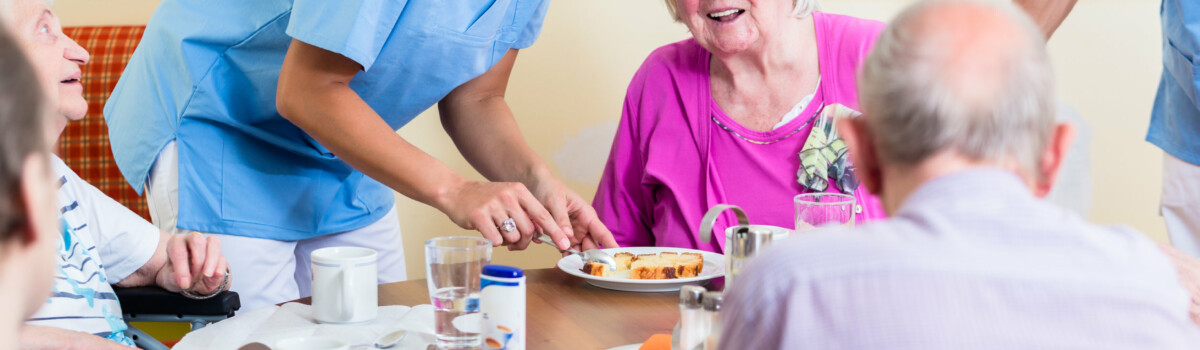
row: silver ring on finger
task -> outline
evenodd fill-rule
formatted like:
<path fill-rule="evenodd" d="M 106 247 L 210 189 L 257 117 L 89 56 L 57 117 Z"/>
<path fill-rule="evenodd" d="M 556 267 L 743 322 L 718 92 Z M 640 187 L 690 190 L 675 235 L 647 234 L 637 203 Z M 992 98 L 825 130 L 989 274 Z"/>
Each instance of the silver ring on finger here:
<path fill-rule="evenodd" d="M 504 232 L 511 232 L 517 229 L 517 227 L 514 219 L 510 217 L 504 220 L 500 226 L 497 227 Z"/>

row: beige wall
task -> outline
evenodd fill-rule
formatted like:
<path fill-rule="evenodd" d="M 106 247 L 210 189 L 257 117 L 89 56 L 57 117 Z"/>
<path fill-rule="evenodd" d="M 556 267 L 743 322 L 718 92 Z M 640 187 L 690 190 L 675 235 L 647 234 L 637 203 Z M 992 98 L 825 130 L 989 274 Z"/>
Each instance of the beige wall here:
<path fill-rule="evenodd" d="M 660 0 L 615 0 L 593 1 L 559 0 L 552 2 L 540 42 L 521 53 L 510 84 L 509 101 L 531 145 L 573 189 L 589 199 L 593 194 L 618 120 L 626 84 L 644 57 L 657 46 L 688 37 L 685 28 L 670 21 Z M 1157 0 L 1082 0 L 1049 45 L 1060 84 L 1060 98 L 1077 108 L 1093 129 L 1091 174 L 1095 190 L 1090 219 L 1103 223 L 1128 223 L 1160 241 L 1166 241 L 1165 229 L 1156 212 L 1161 180 L 1161 151 L 1143 141 L 1154 91 L 1161 69 Z M 436 235 L 476 235 L 457 227 L 436 210 L 399 196 L 398 205 L 404 234 L 410 278 L 424 277 L 421 242 Z M 55 8 L 66 25 L 111 24 L 144 24 L 156 5 L 157 0 L 59 0 Z M 457 152 L 430 110 L 400 132 L 404 137 L 461 172 L 479 178 Z M 825 11 L 886 20 L 910 0 L 825 0 Z M 495 262 L 529 268 L 552 267 L 558 254 L 547 246 L 535 246 L 524 252 L 495 251 Z"/>

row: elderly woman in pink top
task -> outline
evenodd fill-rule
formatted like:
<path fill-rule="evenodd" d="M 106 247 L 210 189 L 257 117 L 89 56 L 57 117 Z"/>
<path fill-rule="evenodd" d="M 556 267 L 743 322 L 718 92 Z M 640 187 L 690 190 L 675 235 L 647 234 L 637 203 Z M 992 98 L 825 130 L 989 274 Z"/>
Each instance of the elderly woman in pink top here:
<path fill-rule="evenodd" d="M 835 105 L 858 109 L 855 72 L 884 26 L 881 22 L 813 11 L 818 0 L 665 0 L 672 15 L 687 26 L 694 38 L 673 43 L 653 51 L 632 79 L 627 92 L 622 118 L 593 205 L 621 246 L 671 246 L 722 252 L 724 244 L 723 234 L 704 244 L 697 234 L 702 216 L 711 206 L 724 203 L 737 205 L 746 210 L 752 223 L 793 227 L 793 196 L 810 192 L 851 192 L 856 198 L 856 220 L 860 222 L 885 217 L 878 200 L 859 185 L 844 157 L 806 159 L 801 166 L 802 150 L 829 147 L 828 129 L 820 127 Z M 713 232 L 722 232 L 729 222 L 719 219 Z M 844 155 L 844 147 L 835 147 L 832 154 Z"/>

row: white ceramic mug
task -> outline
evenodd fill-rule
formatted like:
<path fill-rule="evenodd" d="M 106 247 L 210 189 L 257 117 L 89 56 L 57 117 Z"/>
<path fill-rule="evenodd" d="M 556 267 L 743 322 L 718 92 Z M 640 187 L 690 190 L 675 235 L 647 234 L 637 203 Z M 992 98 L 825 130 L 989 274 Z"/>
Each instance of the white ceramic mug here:
<path fill-rule="evenodd" d="M 313 278 L 312 289 L 312 302 L 314 318 L 321 323 L 350 324 L 367 322 L 376 318 L 378 305 L 377 290 L 377 253 L 373 249 L 358 247 L 329 247 L 315 250 L 311 254 Z"/>
<path fill-rule="evenodd" d="M 311 336 L 309 337 L 302 337 L 282 339 L 275 343 L 274 350 L 349 350 L 349 344 L 344 341 L 332 338 Z"/>

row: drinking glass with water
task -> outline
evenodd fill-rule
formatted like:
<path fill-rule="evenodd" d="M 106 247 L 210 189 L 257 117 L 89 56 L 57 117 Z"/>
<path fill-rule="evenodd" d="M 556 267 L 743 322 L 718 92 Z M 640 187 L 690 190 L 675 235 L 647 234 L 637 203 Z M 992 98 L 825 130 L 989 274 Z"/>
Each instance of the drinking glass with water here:
<path fill-rule="evenodd" d="M 440 237 L 428 240 L 425 244 L 426 267 L 428 286 L 432 304 L 435 308 L 437 347 L 441 349 L 464 349 L 480 347 L 481 318 L 479 312 L 480 277 L 483 266 L 489 264 L 492 250 L 490 241 L 477 237 Z"/>
<path fill-rule="evenodd" d="M 795 207 L 795 231 L 800 232 L 821 226 L 834 225 L 841 225 L 852 228 L 854 225 L 856 209 L 856 199 L 852 195 L 836 193 L 818 193 L 801 194 L 794 197 Z"/>

